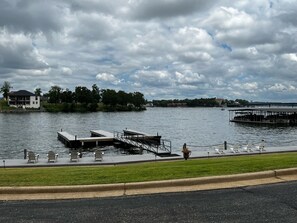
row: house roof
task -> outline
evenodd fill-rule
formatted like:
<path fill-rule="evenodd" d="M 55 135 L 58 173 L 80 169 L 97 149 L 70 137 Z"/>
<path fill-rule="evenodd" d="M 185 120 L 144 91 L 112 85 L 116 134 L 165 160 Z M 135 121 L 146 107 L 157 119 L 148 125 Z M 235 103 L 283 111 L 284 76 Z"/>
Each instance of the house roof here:
<path fill-rule="evenodd" d="M 267 107 L 269 108 L 242 108 L 229 110 L 229 111 L 240 112 L 256 111 L 267 112 L 280 112 L 278 113 L 285 112 L 296 112 L 297 114 L 297 108 L 278 108 L 280 107 L 271 108 Z"/>
<path fill-rule="evenodd" d="M 8 94 L 10 96 L 34 96 L 36 95 L 26 90 L 20 90 L 18 91 L 13 91 Z"/>

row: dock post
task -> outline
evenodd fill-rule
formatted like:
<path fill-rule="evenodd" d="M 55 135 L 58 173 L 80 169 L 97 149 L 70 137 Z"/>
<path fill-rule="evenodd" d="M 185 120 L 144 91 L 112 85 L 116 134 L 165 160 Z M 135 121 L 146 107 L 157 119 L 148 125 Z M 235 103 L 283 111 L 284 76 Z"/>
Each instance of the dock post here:
<path fill-rule="evenodd" d="M 227 150 L 227 141 L 224 141 L 224 149 Z"/>

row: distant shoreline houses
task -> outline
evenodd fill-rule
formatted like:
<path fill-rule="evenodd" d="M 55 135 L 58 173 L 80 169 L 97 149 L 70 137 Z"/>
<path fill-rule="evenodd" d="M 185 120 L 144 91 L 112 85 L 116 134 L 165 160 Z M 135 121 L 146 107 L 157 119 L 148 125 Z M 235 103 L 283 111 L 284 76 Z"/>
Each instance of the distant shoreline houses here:
<path fill-rule="evenodd" d="M 40 107 L 40 96 L 35 95 L 35 94 L 30 92 L 26 90 L 20 90 L 18 91 L 13 91 L 9 93 L 8 94 L 8 104 L 10 107 L 21 108 L 28 108 L 39 109 Z"/>

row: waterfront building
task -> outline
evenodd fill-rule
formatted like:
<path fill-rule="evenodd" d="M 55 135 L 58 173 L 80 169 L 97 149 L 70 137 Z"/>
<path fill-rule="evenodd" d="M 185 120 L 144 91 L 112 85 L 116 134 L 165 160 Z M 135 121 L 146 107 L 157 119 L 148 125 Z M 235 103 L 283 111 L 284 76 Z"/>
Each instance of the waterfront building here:
<path fill-rule="evenodd" d="M 8 94 L 8 104 L 10 107 L 25 108 L 33 108 L 37 109 L 40 108 L 40 96 L 38 96 L 26 90 L 21 90 L 17 91 L 13 91 Z"/>

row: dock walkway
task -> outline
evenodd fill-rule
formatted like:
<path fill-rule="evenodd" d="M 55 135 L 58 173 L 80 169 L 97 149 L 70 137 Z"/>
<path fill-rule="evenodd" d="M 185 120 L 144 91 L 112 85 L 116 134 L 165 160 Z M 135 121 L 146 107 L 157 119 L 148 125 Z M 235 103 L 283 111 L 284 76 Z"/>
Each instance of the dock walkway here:
<path fill-rule="evenodd" d="M 95 161 L 94 156 L 85 156 L 80 158 L 78 162 L 70 162 L 70 157 L 67 156 L 58 158 L 57 162 L 53 163 L 48 163 L 46 157 L 40 156 L 37 163 L 29 163 L 24 159 L 4 159 L 0 168 L 7 167 L 39 167 L 62 166 L 69 166 L 92 165 L 118 165 L 130 163 L 145 162 L 165 161 L 174 160 L 183 160 L 181 151 L 177 154 L 180 156 L 170 157 L 163 157 L 157 156 L 153 154 L 133 155 L 120 156 L 103 156 L 103 161 Z M 223 154 L 216 154 L 214 150 L 200 151 L 192 151 L 192 155 L 191 153 L 190 159 L 206 158 L 217 157 L 227 157 L 247 155 L 259 155 L 259 151 L 247 152 L 234 153 L 226 152 Z M 297 152 L 297 146 L 285 146 L 283 147 L 266 147 L 264 151 L 260 154 L 278 153 L 285 152 Z"/>

